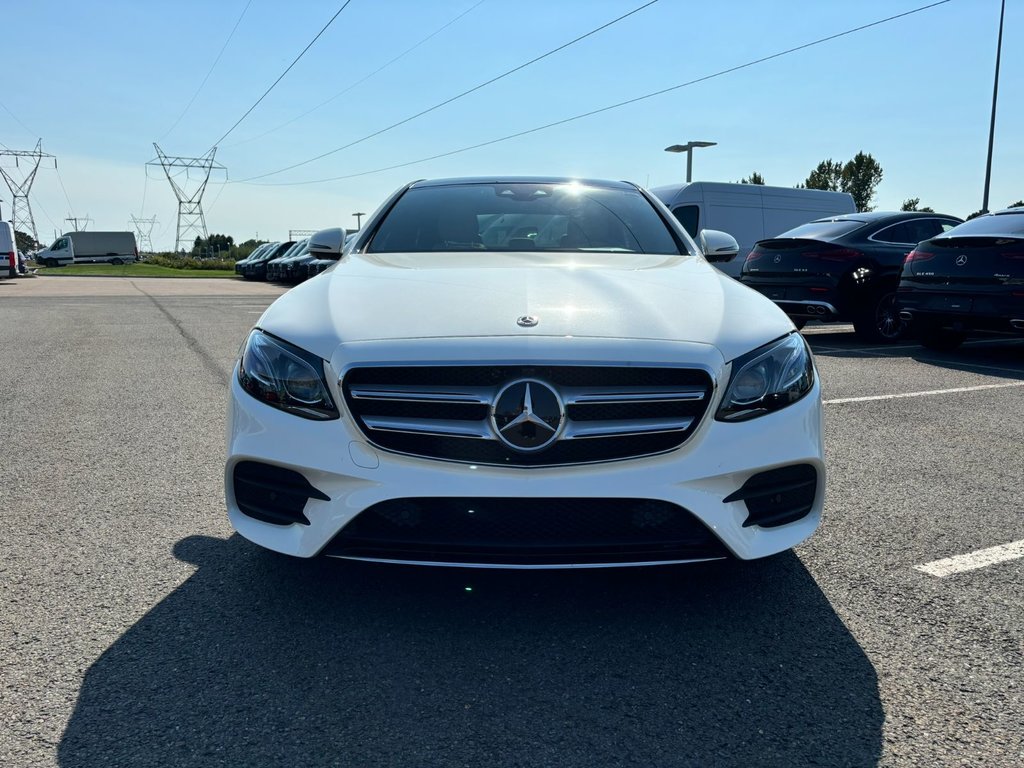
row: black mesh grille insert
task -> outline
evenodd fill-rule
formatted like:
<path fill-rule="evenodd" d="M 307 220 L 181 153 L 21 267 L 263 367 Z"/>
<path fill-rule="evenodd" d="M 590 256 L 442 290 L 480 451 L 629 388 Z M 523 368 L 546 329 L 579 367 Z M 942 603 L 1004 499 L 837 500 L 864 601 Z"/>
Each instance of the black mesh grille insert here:
<path fill-rule="evenodd" d="M 311 498 L 330 500 L 327 496 L 313 486 L 299 473 L 285 468 L 253 461 L 241 461 L 234 467 L 233 475 L 235 500 L 240 510 L 247 515 L 261 521 L 279 525 L 301 524 L 308 525 L 309 521 L 304 514 L 306 503 Z"/>
<path fill-rule="evenodd" d="M 798 464 L 758 473 L 747 480 L 740 489 L 724 499 L 725 503 L 744 500 L 749 514 L 742 526 L 775 527 L 796 521 L 806 516 L 812 510 L 817 490 L 817 470 L 811 464 Z"/>
<path fill-rule="evenodd" d="M 665 452 L 680 446 L 697 429 L 712 397 L 713 383 L 706 371 L 690 368 L 635 366 L 508 365 L 504 366 L 455 365 L 362 367 L 348 371 L 342 385 L 348 409 L 367 438 L 380 448 L 406 454 L 459 462 L 512 466 L 546 466 L 610 461 Z M 609 402 L 594 402 L 593 396 L 581 402 L 567 401 L 565 411 L 568 425 L 600 426 L 601 422 L 615 422 L 619 434 L 559 439 L 545 449 L 532 453 L 518 452 L 496 439 L 489 425 L 490 405 L 502 387 L 521 378 L 545 382 L 565 397 L 565 393 L 611 395 Z M 449 402 L 437 397 L 416 399 L 414 392 L 451 393 L 470 392 L 487 402 Z M 475 437 L 454 434 L 453 425 L 472 425 Z M 409 391 L 409 397 L 375 397 L 372 392 L 389 391 Z M 658 400 L 658 393 L 696 393 L 690 400 L 679 396 Z M 663 430 L 649 425 L 663 419 L 671 423 Z M 654 399 L 638 399 L 636 395 L 653 393 Z M 439 428 L 430 434 L 432 423 Z M 402 428 L 412 422 L 415 428 Z"/>
<path fill-rule="evenodd" d="M 367 509 L 350 522 L 324 549 L 326 555 L 428 562 L 545 565 L 649 562 L 727 557 L 728 552 L 715 536 L 686 509 L 665 501 L 639 499 L 533 498 L 411 498 L 382 502 Z"/>

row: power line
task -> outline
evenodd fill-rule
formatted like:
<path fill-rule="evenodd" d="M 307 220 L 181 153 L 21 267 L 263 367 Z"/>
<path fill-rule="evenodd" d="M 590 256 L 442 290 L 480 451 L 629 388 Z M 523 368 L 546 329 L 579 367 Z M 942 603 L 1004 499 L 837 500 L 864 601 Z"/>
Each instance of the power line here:
<path fill-rule="evenodd" d="M 178 117 L 173 124 L 158 141 L 162 140 L 172 133 L 188 111 L 202 90 L 221 58 L 253 0 L 248 0 L 241 13 L 235 23 L 216 58 L 197 89 Z"/>
<path fill-rule="evenodd" d="M 932 3 L 919 7 L 810 42 L 670 87 L 570 117 L 480 143 L 418 159 L 362 172 L 326 178 L 294 182 L 267 182 L 253 184 L 257 186 L 293 186 L 323 183 L 367 176 L 444 158 L 518 138 L 616 109 L 713 79 L 812 47 L 951 2 L 951 0 L 938 0 Z M 235 183 L 244 183 L 249 180 L 243 180 Z"/>
<path fill-rule="evenodd" d="M 454 102 L 569 47 L 659 2 L 659 0 L 649 0 L 638 7 L 570 41 L 503 73 L 413 115 L 347 144 L 301 162 L 276 170 L 243 179 L 236 183 L 246 182 L 271 176 L 309 164 L 352 147 L 407 123 Z"/>
<path fill-rule="evenodd" d="M 338 10 L 303 50 L 299 54 L 293 61 L 249 109 L 238 119 L 232 127 L 213 144 L 214 149 L 219 144 L 238 127 L 238 126 L 262 101 L 306 53 L 320 37 L 331 25 L 341 12 L 350 4 L 351 0 L 346 0 Z"/>
<path fill-rule="evenodd" d="M 24 129 L 30 136 L 39 136 L 24 124 L 25 123 L 9 108 L 4 104 L 0 101 L 0 106 Z"/>
<path fill-rule="evenodd" d="M 70 212 L 75 210 L 75 208 L 72 204 L 69 196 L 63 181 L 58 167 L 55 161 L 55 169 L 59 183 L 69 207 Z"/>
<path fill-rule="evenodd" d="M 488 0 L 477 0 L 477 2 L 419 41 L 375 70 L 331 97 L 303 113 L 277 126 L 250 138 L 227 145 L 226 148 L 236 147 L 257 140 L 277 131 L 309 115 L 349 92 L 400 60 L 470 13 Z"/>

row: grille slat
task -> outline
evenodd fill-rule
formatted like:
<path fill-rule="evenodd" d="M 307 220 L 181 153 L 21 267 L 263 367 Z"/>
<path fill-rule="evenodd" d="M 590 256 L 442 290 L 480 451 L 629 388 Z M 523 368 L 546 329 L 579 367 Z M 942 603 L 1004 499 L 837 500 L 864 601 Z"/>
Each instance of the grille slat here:
<path fill-rule="evenodd" d="M 627 366 L 476 366 L 455 365 L 449 366 L 390 366 L 354 368 L 347 373 L 341 385 L 349 408 L 359 428 L 373 444 L 385 450 L 436 459 L 508 466 L 548 466 L 617 460 L 660 453 L 677 448 L 694 432 L 706 412 L 714 385 L 707 372 L 690 368 Z M 500 442 L 490 419 L 490 411 L 503 386 L 521 379 L 541 381 L 559 393 L 567 416 L 560 439 L 536 453 L 521 453 Z"/>

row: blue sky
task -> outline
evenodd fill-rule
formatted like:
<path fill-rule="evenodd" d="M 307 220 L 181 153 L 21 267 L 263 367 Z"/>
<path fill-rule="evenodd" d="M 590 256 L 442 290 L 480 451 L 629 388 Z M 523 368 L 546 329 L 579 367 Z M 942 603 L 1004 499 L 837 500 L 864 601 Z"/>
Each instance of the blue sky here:
<path fill-rule="evenodd" d="M 371 211 L 393 190 L 411 179 L 486 174 L 534 174 L 626 179 L 651 186 L 683 181 L 686 157 L 663 152 L 665 146 L 690 140 L 717 141 L 694 157 L 694 180 L 735 181 L 758 170 L 770 184 L 793 186 L 825 157 L 844 161 L 863 149 L 880 161 L 885 174 L 874 203 L 889 210 L 912 196 L 942 212 L 963 216 L 981 207 L 999 7 L 999 0 L 959 0 L 657 97 L 502 143 L 394 170 L 323 183 L 293 184 L 379 169 L 485 142 L 673 86 L 924 5 L 927 0 L 721 0 L 715 3 L 661 0 L 575 45 L 431 113 L 322 160 L 247 184 L 241 180 L 283 168 L 362 138 L 512 69 L 642 5 L 644 0 L 355 0 L 253 112 L 218 145 L 217 158 L 229 170 L 213 176 L 204 200 L 209 229 L 236 237 L 284 238 L 290 230 L 354 225 L 353 211 Z M 340 7 L 342 1 L 217 0 L 56 2 L 11 3 L 4 11 L 6 61 L 19 63 L 0 89 L 0 143 L 11 149 L 31 149 L 38 137 L 60 166 L 40 169 L 31 197 L 40 239 L 48 241 L 69 214 L 92 217 L 91 229 L 127 229 L 130 215 L 158 216 L 154 245 L 172 247 L 177 202 L 160 168 L 144 169 L 156 140 L 167 154 L 201 156 L 244 114 Z M 1024 2 L 1007 3 L 991 198 L 993 208 L 1024 197 Z M 218 64 L 184 117 L 174 125 L 208 72 L 244 8 L 244 15 Z M 468 10 L 462 17 L 374 76 L 363 79 Z M 280 129 L 264 134 L 347 89 L 329 104 Z M 10 216 L 8 191 L 0 187 L 2 215 Z"/>

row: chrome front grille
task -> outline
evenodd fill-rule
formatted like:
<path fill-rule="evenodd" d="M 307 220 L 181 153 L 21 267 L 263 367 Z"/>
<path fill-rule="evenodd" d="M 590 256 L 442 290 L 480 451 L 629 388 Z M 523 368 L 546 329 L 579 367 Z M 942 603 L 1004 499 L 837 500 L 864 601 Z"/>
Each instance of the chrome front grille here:
<path fill-rule="evenodd" d="M 381 449 L 418 456 L 471 463 L 514 466 L 547 466 L 616 460 L 664 452 L 680 446 L 695 431 L 709 404 L 713 386 L 710 376 L 702 370 L 686 368 L 610 366 L 385 366 L 354 368 L 345 375 L 342 386 L 348 409 L 366 438 Z M 500 441 L 491 416 L 501 388 L 520 379 L 541 382 L 557 393 L 564 407 L 564 421 L 553 444 L 535 452 L 520 452 Z"/>

